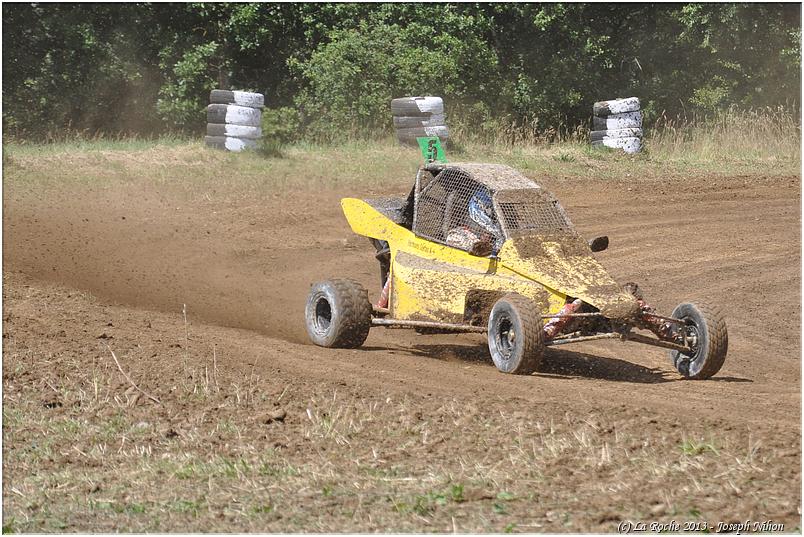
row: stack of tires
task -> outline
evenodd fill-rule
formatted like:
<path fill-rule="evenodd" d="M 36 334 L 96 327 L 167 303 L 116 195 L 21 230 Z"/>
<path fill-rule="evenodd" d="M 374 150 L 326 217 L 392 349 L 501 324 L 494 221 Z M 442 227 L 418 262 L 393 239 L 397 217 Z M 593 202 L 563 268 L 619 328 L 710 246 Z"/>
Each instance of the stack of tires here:
<path fill-rule="evenodd" d="M 258 139 L 262 137 L 261 124 L 261 110 L 264 106 L 264 96 L 258 93 L 223 90 L 212 90 L 210 94 L 210 103 L 207 108 L 207 135 L 204 140 L 207 146 L 236 152 L 256 147 Z"/>
<path fill-rule="evenodd" d="M 640 100 L 636 97 L 597 102 L 593 106 L 593 129 L 591 133 L 591 142 L 593 146 L 621 149 L 626 153 L 636 153 L 640 151 L 642 146 L 642 114 L 640 110 Z"/>
<path fill-rule="evenodd" d="M 446 123 L 442 98 L 430 96 L 423 97 L 406 97 L 391 100 L 391 110 L 397 138 L 401 144 L 417 146 L 416 138 L 436 136 L 440 139 L 442 145 L 446 145 L 449 135 Z"/>

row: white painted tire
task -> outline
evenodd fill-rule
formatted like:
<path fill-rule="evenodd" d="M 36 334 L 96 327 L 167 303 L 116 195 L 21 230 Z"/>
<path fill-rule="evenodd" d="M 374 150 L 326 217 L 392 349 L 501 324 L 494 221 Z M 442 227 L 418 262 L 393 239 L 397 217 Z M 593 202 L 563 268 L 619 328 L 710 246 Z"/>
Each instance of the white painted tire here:
<path fill-rule="evenodd" d="M 393 116 L 423 116 L 427 117 L 444 113 L 443 99 L 439 97 L 427 96 L 425 97 L 408 97 L 393 99 L 391 102 L 391 111 Z"/>
<path fill-rule="evenodd" d="M 641 142 L 641 138 L 633 137 L 628 138 L 611 138 L 592 142 L 592 146 L 597 147 L 606 147 L 614 149 L 621 149 L 626 153 L 630 154 L 639 152 L 642 146 Z"/>
<path fill-rule="evenodd" d="M 209 147 L 220 149 L 225 149 L 229 151 L 238 152 L 248 149 L 254 149 L 258 146 L 256 140 L 224 136 L 205 136 L 205 144 Z"/>
<path fill-rule="evenodd" d="M 641 128 L 642 124 L 642 115 L 641 111 L 628 112 L 610 115 L 604 118 L 598 117 L 593 117 L 593 130 L 597 131 L 602 130 L 617 130 L 629 128 Z"/>
<path fill-rule="evenodd" d="M 616 114 L 638 111 L 640 110 L 640 101 L 636 96 L 627 98 L 604 101 L 594 103 L 593 108 L 594 115 L 600 117 L 604 117 Z"/>
<path fill-rule="evenodd" d="M 217 104 L 230 104 L 255 108 L 264 108 L 264 98 L 263 94 L 250 92 L 222 90 L 212 90 L 210 94 L 210 103 Z"/>
<path fill-rule="evenodd" d="M 246 126 L 238 125 L 214 123 L 207 123 L 207 136 L 226 136 L 249 139 L 259 139 L 262 135 L 261 127 Z"/>
<path fill-rule="evenodd" d="M 207 123 L 223 123 L 237 125 L 259 127 L 261 123 L 261 110 L 248 107 L 234 105 L 216 104 L 210 104 L 207 108 Z"/>
<path fill-rule="evenodd" d="M 433 127 L 446 124 L 445 114 L 435 114 L 428 117 L 418 116 L 394 116 L 393 119 L 394 126 L 399 129 L 402 128 L 410 128 Z"/>
<path fill-rule="evenodd" d="M 597 141 L 614 138 L 639 137 L 643 137 L 643 132 L 641 128 L 628 128 L 624 129 L 592 131 L 590 134 L 591 141 Z"/>

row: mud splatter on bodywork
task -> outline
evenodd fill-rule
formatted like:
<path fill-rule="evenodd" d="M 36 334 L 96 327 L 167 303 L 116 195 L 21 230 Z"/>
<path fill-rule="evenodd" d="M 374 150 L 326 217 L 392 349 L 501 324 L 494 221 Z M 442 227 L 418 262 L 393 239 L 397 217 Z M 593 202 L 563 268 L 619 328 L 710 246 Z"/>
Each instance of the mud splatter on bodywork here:
<path fill-rule="evenodd" d="M 579 298 L 597 308 L 607 317 L 619 319 L 631 317 L 638 312 L 638 302 L 610 277 L 605 269 L 593 256 L 586 241 L 575 232 L 563 231 L 546 233 L 529 233 L 513 237 L 504 244 L 499 256 L 500 264 L 528 279 L 535 280 L 552 289 L 568 296 Z"/>

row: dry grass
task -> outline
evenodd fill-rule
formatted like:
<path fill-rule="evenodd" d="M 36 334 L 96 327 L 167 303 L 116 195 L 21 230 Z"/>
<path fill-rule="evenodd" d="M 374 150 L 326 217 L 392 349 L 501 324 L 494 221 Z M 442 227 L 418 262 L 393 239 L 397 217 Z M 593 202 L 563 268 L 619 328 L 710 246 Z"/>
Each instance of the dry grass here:
<path fill-rule="evenodd" d="M 773 167 L 797 156 L 800 163 L 801 143 L 801 127 L 799 118 L 783 107 L 743 111 L 733 108 L 712 117 L 696 118 L 687 120 L 673 119 L 661 115 L 649 129 L 649 142 L 653 156 L 663 159 L 683 160 L 693 158 L 715 162 L 764 163 Z"/>
<path fill-rule="evenodd" d="M 331 146 L 299 143 L 283 148 L 282 157 L 270 158 L 254 153 L 233 154 L 205 148 L 201 142 L 171 138 L 154 140 L 76 140 L 51 144 L 9 143 L 3 146 L 4 184 L 20 186 L 30 183 L 75 181 L 103 184 L 116 180 L 125 182 L 151 180 L 169 184 L 187 182 L 224 188 L 229 184 L 252 186 L 258 192 L 275 192 L 290 188 L 339 188 L 345 185 L 358 185 L 383 188 L 393 185 L 407 185 L 421 160 L 418 150 L 399 146 L 391 137 L 371 142 L 357 141 Z M 801 170 L 800 125 L 797 117 L 780 109 L 744 112 L 733 110 L 713 118 L 682 121 L 663 118 L 646 130 L 646 149 L 641 155 L 629 156 L 613 151 L 592 149 L 586 140 L 586 132 L 576 131 L 568 136 L 536 137 L 513 137 L 503 131 L 481 140 L 458 128 L 454 129 L 455 144 L 447 150 L 448 158 L 458 161 L 488 161 L 509 164 L 535 176 L 544 175 L 557 178 L 596 178 L 610 180 L 640 178 L 646 181 L 664 181 L 675 176 L 706 175 L 799 175 Z"/>
<path fill-rule="evenodd" d="M 657 431 L 653 436 L 632 428 L 621 431 L 606 420 L 578 420 L 569 416 L 546 422 L 515 414 L 490 415 L 450 400 L 420 401 L 404 399 L 359 399 L 324 390 L 311 394 L 292 390 L 286 396 L 296 410 L 289 423 L 258 427 L 243 414 L 192 421 L 179 433 L 164 430 L 159 419 L 133 410 L 116 392 L 112 369 L 96 369 L 91 380 L 51 379 L 61 398 L 86 402 L 71 411 L 55 415 L 15 382 L 17 375 L 51 369 L 62 357 L 20 356 L 10 352 L 9 367 L 18 371 L 4 381 L 5 515 L 7 529 L 26 532 L 75 531 L 224 531 L 347 532 L 392 530 L 398 532 L 612 531 L 619 520 L 742 520 L 759 501 L 779 505 L 785 488 L 769 479 L 769 468 L 777 463 L 778 452 L 747 439 L 730 439 L 699 432 L 679 443 L 678 434 Z M 205 399 L 221 408 L 236 404 L 232 392 Z M 295 441 L 305 445 L 301 451 L 273 447 Z M 688 448 L 716 443 L 717 449 Z M 180 411 L 180 398 L 169 411 Z"/>
<path fill-rule="evenodd" d="M 56 352 L 46 339 L 14 329 L 23 307 L 35 307 L 41 296 L 16 296 L 4 340 L 3 397 L 4 532 L 163 532 L 167 531 L 214 532 L 513 532 L 614 531 L 619 520 L 717 521 L 769 518 L 795 510 L 787 479 L 778 479 L 789 459 L 789 437 L 761 444 L 747 430 L 722 433 L 704 421 L 694 428 L 659 422 L 630 409 L 608 415 L 565 413 L 554 408 L 525 409 L 509 398 L 503 408 L 482 398 L 469 402 L 448 397 L 368 396 L 327 384 L 299 385 L 271 372 L 233 366 L 224 361 L 215 369 L 215 343 L 186 325 L 182 314 L 134 313 L 123 321 L 138 326 L 147 320 L 163 328 L 160 337 L 113 338 L 121 366 L 131 371 L 131 378 L 162 401 L 158 406 L 140 395 L 119 372 L 103 341 Z M 90 297 L 72 297 L 92 326 L 112 317 L 121 323 L 115 308 L 101 306 Z M 282 408 L 288 415 L 280 419 L 266 419 L 265 409 Z"/>

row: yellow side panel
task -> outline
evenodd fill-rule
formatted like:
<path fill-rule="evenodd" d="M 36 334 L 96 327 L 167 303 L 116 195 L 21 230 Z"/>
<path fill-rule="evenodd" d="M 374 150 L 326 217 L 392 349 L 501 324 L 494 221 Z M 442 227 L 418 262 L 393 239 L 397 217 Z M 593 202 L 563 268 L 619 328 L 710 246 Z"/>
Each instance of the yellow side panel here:
<path fill-rule="evenodd" d="M 542 305 L 542 311 L 551 308 L 553 302 L 563 304 L 563 297 L 557 297 L 550 301 L 549 293 L 540 285 L 516 276 L 501 275 L 494 272 L 480 271 L 459 267 L 439 261 L 422 258 L 400 251 L 396 256 L 394 264 L 392 303 L 393 318 L 412 320 L 427 320 L 458 323 L 463 322 L 467 293 L 474 290 L 518 293 Z"/>

